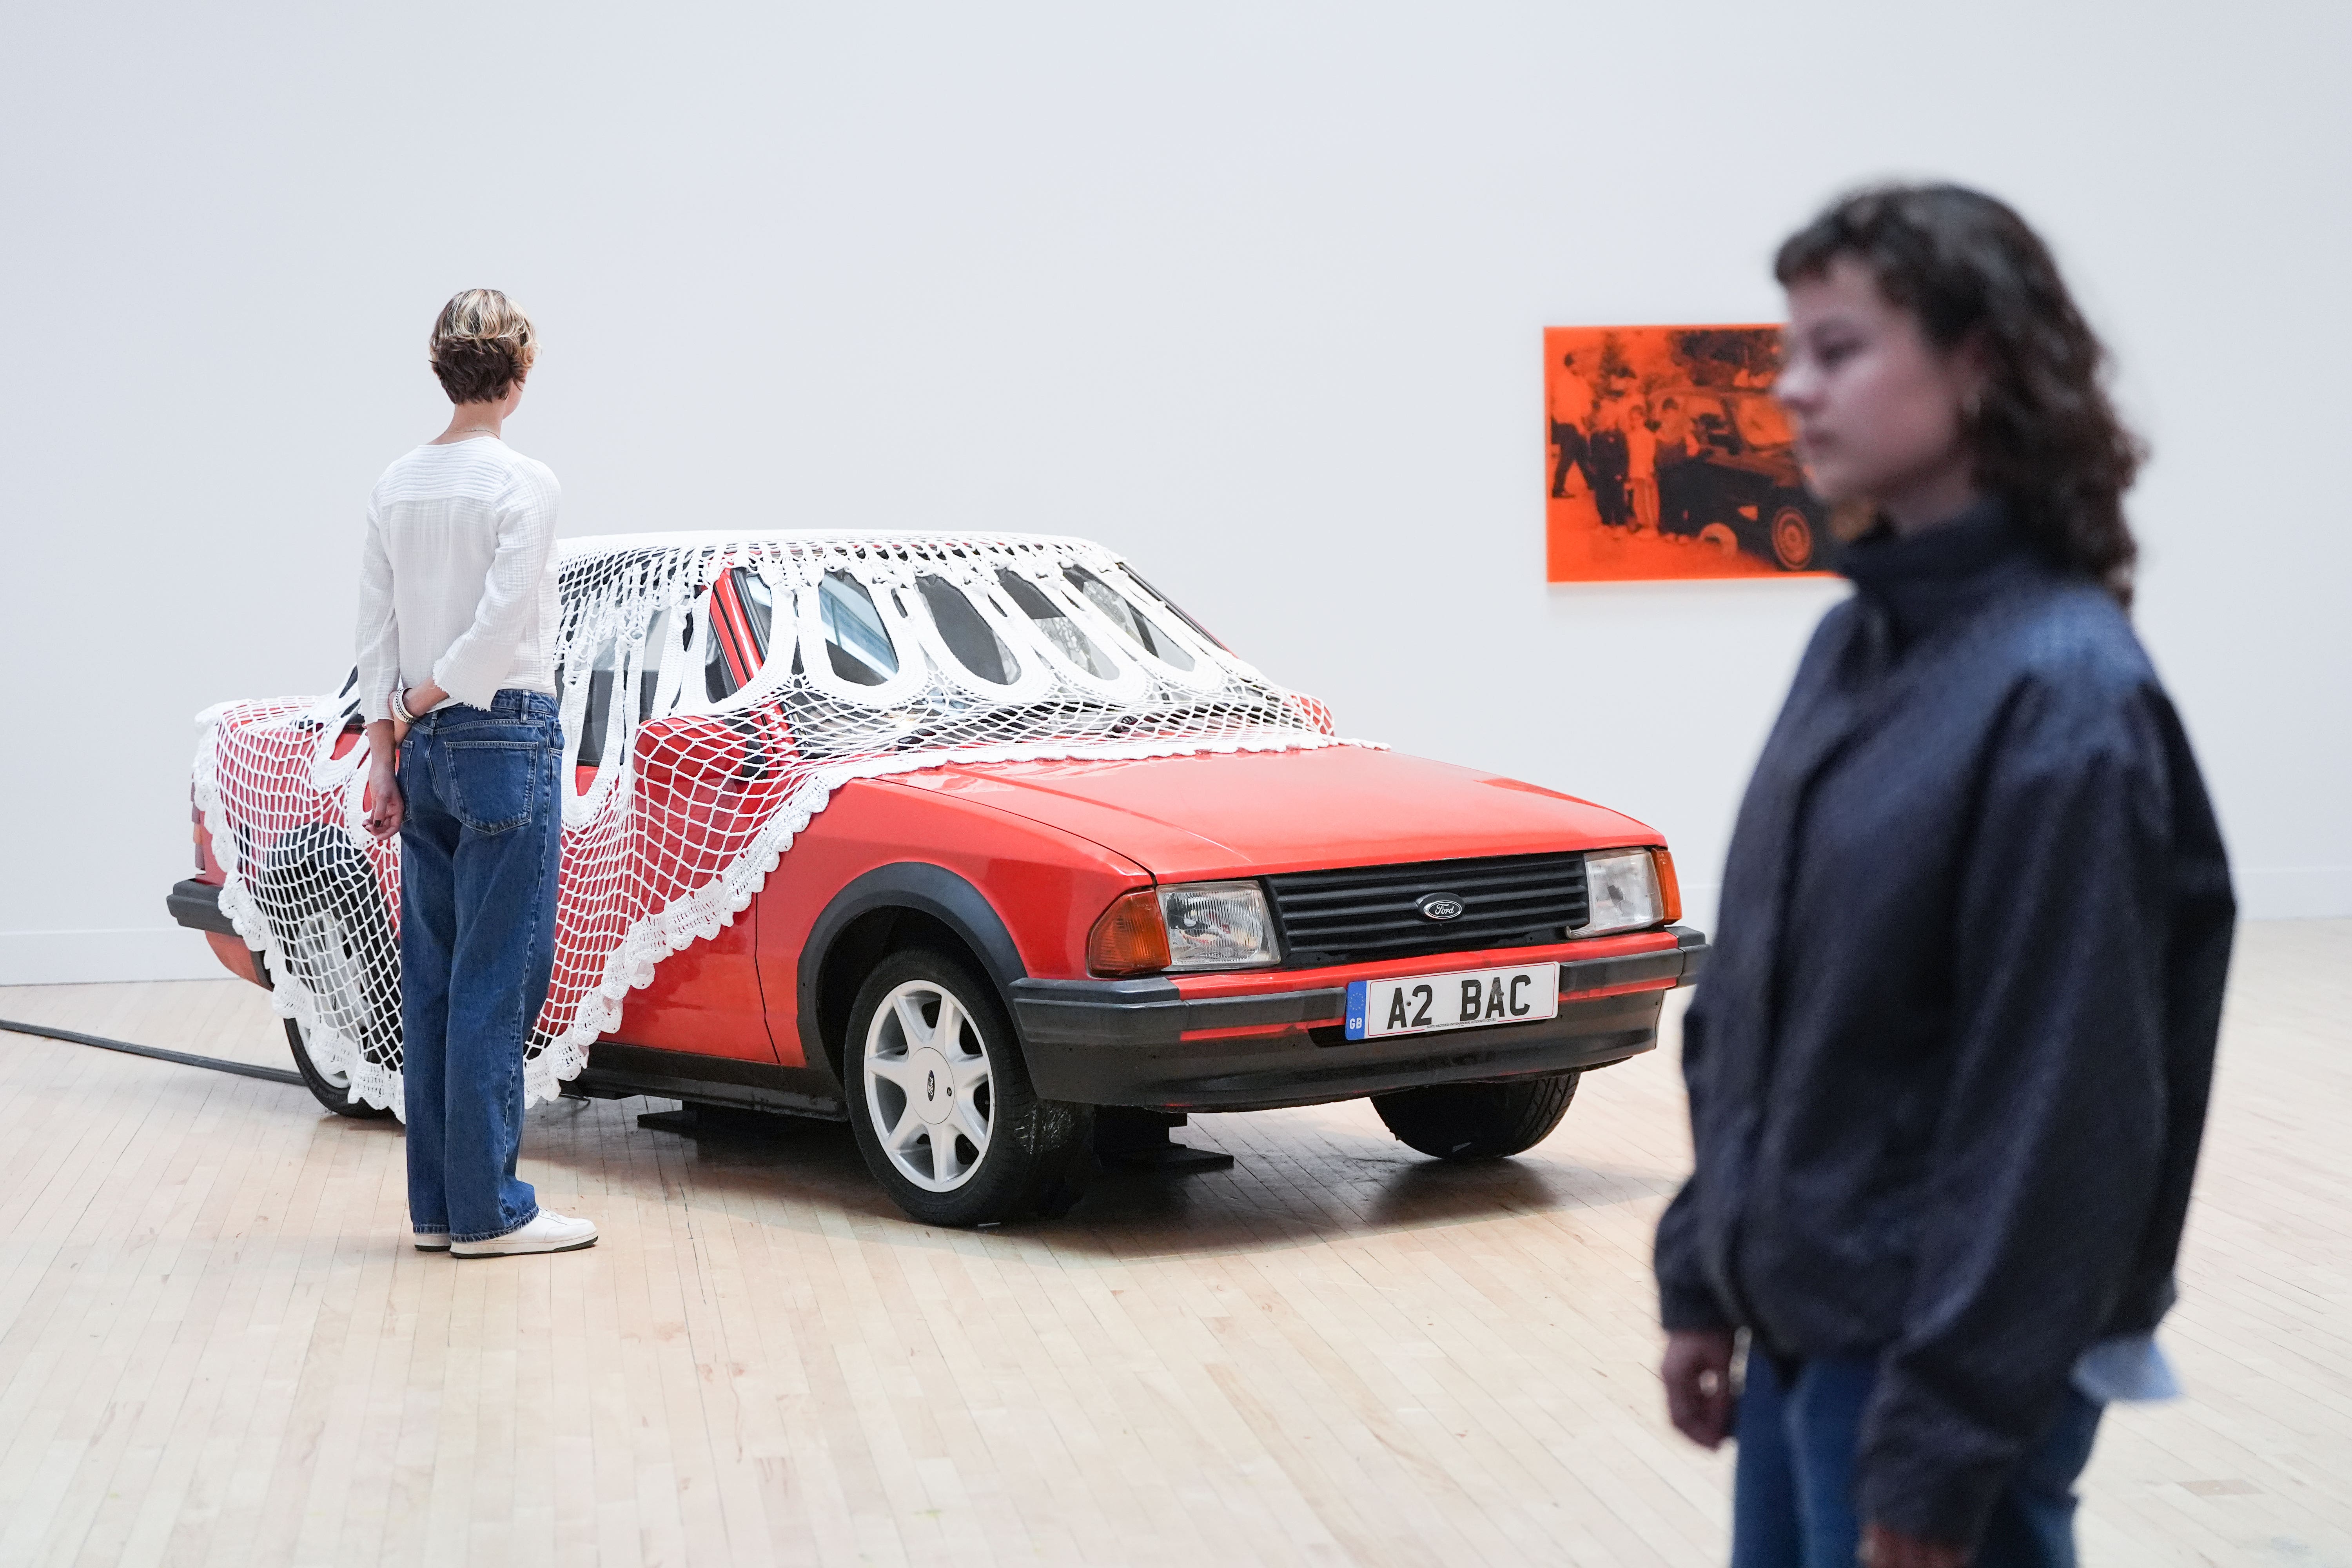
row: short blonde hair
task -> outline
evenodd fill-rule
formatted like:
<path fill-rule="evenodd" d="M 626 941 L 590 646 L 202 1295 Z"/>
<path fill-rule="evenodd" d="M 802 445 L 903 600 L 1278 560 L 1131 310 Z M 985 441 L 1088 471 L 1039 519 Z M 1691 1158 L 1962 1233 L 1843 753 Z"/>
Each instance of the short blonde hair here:
<path fill-rule="evenodd" d="M 506 395 L 515 383 L 526 377 L 536 357 L 536 335 L 530 319 L 499 289 L 471 289 L 453 296 L 439 313 L 429 342 L 429 363 L 452 403 L 492 402 Z"/>

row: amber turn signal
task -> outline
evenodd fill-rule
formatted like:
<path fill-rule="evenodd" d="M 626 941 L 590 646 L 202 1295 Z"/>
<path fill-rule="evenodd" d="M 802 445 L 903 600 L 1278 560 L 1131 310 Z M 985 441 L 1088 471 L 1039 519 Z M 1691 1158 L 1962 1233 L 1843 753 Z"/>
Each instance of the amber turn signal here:
<path fill-rule="evenodd" d="M 1678 881 L 1671 851 L 1663 846 L 1652 847 L 1664 922 L 1671 925 L 1682 918 L 1682 906 Z"/>
<path fill-rule="evenodd" d="M 1101 975 L 1129 975 L 1161 971 L 1171 963 L 1171 951 L 1156 889 L 1143 889 L 1125 894 L 1114 901 L 1094 925 L 1087 945 L 1088 970 Z"/>

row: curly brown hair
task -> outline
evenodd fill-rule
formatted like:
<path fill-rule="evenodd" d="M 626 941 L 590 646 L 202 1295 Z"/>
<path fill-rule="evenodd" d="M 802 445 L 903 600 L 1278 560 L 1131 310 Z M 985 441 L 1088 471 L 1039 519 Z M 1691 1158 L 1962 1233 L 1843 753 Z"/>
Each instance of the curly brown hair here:
<path fill-rule="evenodd" d="M 515 383 L 526 376 L 535 360 L 537 342 L 531 321 L 499 289 L 472 289 L 453 296 L 438 315 L 429 341 L 428 361 L 452 403 L 491 402 L 504 397 Z"/>
<path fill-rule="evenodd" d="M 1967 416 L 1978 485 L 2005 500 L 2033 540 L 2054 562 L 2091 575 L 2128 607 L 2137 549 L 2120 504 L 2144 457 L 2144 446 L 2119 420 L 2103 384 L 2107 353 L 2074 303 L 2046 245 L 2013 209 L 1990 195 L 1952 184 L 1869 187 L 1842 198 L 1783 243 L 1775 258 L 1774 274 L 1783 285 L 1823 272 L 1837 257 L 1851 256 L 1867 267 L 1888 300 L 1916 315 L 1930 342 L 1948 351 L 1973 338 L 1987 370 L 1982 394 Z"/>

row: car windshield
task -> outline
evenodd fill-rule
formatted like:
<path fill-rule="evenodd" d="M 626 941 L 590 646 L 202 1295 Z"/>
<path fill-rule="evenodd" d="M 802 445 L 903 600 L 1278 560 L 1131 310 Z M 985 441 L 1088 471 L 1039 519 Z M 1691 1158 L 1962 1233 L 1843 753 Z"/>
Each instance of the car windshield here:
<path fill-rule="evenodd" d="M 1034 583 L 1005 568 L 998 568 L 997 580 L 1022 612 L 1034 621 L 1055 648 L 1073 665 L 1101 679 L 1117 679 L 1117 668 L 1069 617 L 1066 612 Z"/>
<path fill-rule="evenodd" d="M 941 576 L 925 574 L 917 575 L 917 586 L 950 652 L 963 668 L 982 681 L 1009 686 L 1020 680 L 1021 667 L 1014 654 L 961 589 Z"/>
<path fill-rule="evenodd" d="M 1131 601 L 1099 576 L 1081 566 L 1066 568 L 1062 575 L 1095 607 L 1114 624 L 1139 651 L 1181 670 L 1190 670 L 1195 666 L 1193 657 Z"/>
<path fill-rule="evenodd" d="M 865 584 L 850 574 L 836 570 L 824 573 L 818 588 L 821 614 L 832 672 L 841 679 L 858 685 L 881 686 L 898 674 L 900 667 L 898 653 L 880 613 Z"/>

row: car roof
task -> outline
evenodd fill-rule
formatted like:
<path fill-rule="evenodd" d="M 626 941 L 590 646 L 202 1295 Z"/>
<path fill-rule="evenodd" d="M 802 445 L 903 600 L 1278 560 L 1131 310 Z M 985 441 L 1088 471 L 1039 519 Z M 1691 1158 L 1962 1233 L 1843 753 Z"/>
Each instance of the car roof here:
<path fill-rule="evenodd" d="M 952 530 L 928 531 L 856 529 L 807 530 L 751 528 L 718 531 L 684 531 L 583 536 L 558 541 L 558 560 L 566 562 L 635 550 L 719 549 L 758 543 L 791 548 L 798 544 L 812 551 L 846 547 L 887 547 L 898 544 L 968 544 L 981 546 L 1101 546 L 1076 536 Z"/>

